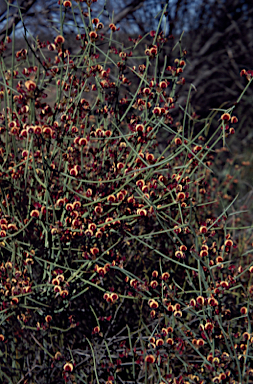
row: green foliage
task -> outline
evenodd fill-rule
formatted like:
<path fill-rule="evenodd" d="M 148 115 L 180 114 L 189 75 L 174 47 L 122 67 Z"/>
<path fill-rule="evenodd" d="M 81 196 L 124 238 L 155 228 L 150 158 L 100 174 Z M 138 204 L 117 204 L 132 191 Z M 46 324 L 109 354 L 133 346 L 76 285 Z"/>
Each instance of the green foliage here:
<path fill-rule="evenodd" d="M 176 121 L 171 115 L 176 102 L 176 94 L 185 81 L 182 76 L 186 63 L 180 42 L 174 47 L 179 51 L 177 60 L 171 65 L 164 60 L 163 71 L 158 71 L 159 54 L 164 44 L 169 44 L 162 32 L 150 31 L 151 44 L 142 48 L 143 55 L 135 58 L 135 48 L 142 46 L 141 38 L 131 42 L 127 48 L 114 40 L 115 26 L 111 23 L 109 36 L 103 34 L 103 25 L 95 18 L 91 18 L 91 8 L 84 14 L 82 4 L 65 2 L 59 6 L 63 26 L 65 12 L 80 11 L 85 32 L 76 37 L 81 50 L 73 56 L 64 47 L 64 38 L 60 32 L 50 44 L 28 37 L 26 47 L 15 53 L 15 39 L 12 40 L 13 55 L 11 68 L 6 67 L 4 44 L 1 55 L 2 99 L 0 157 L 1 294 L 0 377 L 3 383 L 165 383 L 207 383 L 211 382 L 248 383 L 252 368 L 252 294 L 251 275 L 253 271 L 250 236 L 246 234 L 242 242 L 236 235 L 236 223 L 231 224 L 233 202 L 227 198 L 227 184 L 223 187 L 213 175 L 212 168 L 220 142 L 224 148 L 228 136 L 233 133 L 237 119 L 233 114 L 234 107 L 215 111 L 202 123 L 189 111 L 189 98 L 186 104 L 182 121 Z M 219 123 L 216 131 L 206 143 L 204 134 L 213 118 Z M 169 140 L 161 151 L 157 140 L 165 131 Z M 198 134 L 193 135 L 195 122 L 203 125 Z M 139 65 L 132 66 L 133 57 Z"/>

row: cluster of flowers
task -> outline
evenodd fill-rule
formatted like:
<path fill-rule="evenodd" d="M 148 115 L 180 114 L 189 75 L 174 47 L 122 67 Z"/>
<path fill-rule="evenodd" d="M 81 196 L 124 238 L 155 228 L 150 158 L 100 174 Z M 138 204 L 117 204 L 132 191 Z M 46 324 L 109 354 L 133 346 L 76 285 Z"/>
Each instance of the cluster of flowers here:
<path fill-rule="evenodd" d="M 34 362 L 33 379 L 37 380 L 43 370 L 51 370 L 51 379 L 60 382 L 93 382 L 93 377 L 108 384 L 123 381 L 147 382 L 147 374 L 155 382 L 165 383 L 214 382 L 236 384 L 252 373 L 250 355 L 252 351 L 251 319 L 253 290 L 251 280 L 253 269 L 249 243 L 242 251 L 228 229 L 226 211 L 217 216 L 217 180 L 211 174 L 216 142 L 234 133 L 238 119 L 233 114 L 233 107 L 221 114 L 215 140 L 207 145 L 201 131 L 195 135 L 186 132 L 186 123 L 174 120 L 175 88 L 184 85 L 185 51 L 158 76 L 151 73 L 151 62 L 157 61 L 162 48 L 168 41 L 162 33 L 150 32 L 151 44 L 142 50 L 144 63 L 135 59 L 136 65 L 128 66 L 128 57 L 134 58 L 133 52 L 121 46 L 113 47 L 110 39 L 107 52 L 102 49 L 107 38 L 103 32 L 104 24 L 97 18 L 92 18 L 84 34 L 76 35 L 81 49 L 76 57 L 64 48 L 65 38 L 59 34 L 51 43 L 36 41 L 38 65 L 29 66 L 29 56 L 35 53 L 24 48 L 15 54 L 16 62 L 11 71 L 1 62 L 4 84 L 0 91 L 3 109 L 0 115 L 0 250 L 2 263 L 0 267 L 1 325 L 0 343 L 2 372 L 0 377 L 4 384 L 8 376 L 17 382 L 30 374 L 29 360 Z M 166 131 L 168 135 L 164 149 L 159 148 L 158 139 Z M 48 102 L 48 94 L 56 89 L 55 103 Z M 66 11 L 74 5 L 69 1 L 62 1 Z M 247 258 L 247 265 L 239 262 L 243 251 Z M 41 363 L 37 357 L 42 350 L 46 357 Z M 117 82 L 111 76 L 112 70 L 118 73 Z M 118 29 L 110 23 L 111 36 Z M 126 93 L 131 85 L 135 92 Z"/>

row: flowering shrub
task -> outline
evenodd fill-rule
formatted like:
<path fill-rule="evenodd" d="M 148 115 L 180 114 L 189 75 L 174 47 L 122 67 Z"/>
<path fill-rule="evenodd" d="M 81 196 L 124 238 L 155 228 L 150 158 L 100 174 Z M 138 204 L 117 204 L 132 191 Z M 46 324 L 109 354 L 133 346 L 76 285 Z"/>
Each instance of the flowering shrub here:
<path fill-rule="evenodd" d="M 15 53 L 11 69 L 6 68 L 3 48 L 1 59 L 2 89 L 0 164 L 1 189 L 0 210 L 1 263 L 0 268 L 1 297 L 0 376 L 3 383 L 25 382 L 52 383 L 247 383 L 253 371 L 252 360 L 252 284 L 253 262 L 249 237 L 242 248 L 232 235 L 236 228 L 228 225 L 229 210 L 233 201 L 221 211 L 219 202 L 224 196 L 221 190 L 217 199 L 218 181 L 212 174 L 215 150 L 220 141 L 225 146 L 226 139 L 236 128 L 237 117 L 233 113 L 234 107 L 220 111 L 217 130 L 207 143 L 204 139 L 207 120 L 197 135 L 192 136 L 194 116 L 189 113 L 187 101 L 182 122 L 172 117 L 178 88 L 185 83 L 183 72 L 186 63 L 185 52 L 179 47 L 179 56 L 171 66 L 164 60 L 163 70 L 158 71 L 159 51 L 168 41 L 162 32 L 150 31 L 151 44 L 143 49 L 143 57 L 134 57 L 134 48 L 142 43 L 139 37 L 129 49 L 115 40 L 116 26 L 111 22 L 109 38 L 104 32 L 100 18 L 91 18 L 90 3 L 86 14 L 82 3 L 66 1 L 59 5 L 61 13 L 80 10 L 85 33 L 76 35 L 80 50 L 75 56 L 64 48 L 65 38 L 60 34 L 51 42 L 27 41 L 27 47 Z M 157 137 L 166 130 L 168 139 L 164 151 L 160 150 Z M 51 91 L 56 90 L 55 102 L 51 106 L 47 101 Z M 131 76 L 135 93 L 128 91 Z M 12 44 L 9 37 L 5 44 Z"/>

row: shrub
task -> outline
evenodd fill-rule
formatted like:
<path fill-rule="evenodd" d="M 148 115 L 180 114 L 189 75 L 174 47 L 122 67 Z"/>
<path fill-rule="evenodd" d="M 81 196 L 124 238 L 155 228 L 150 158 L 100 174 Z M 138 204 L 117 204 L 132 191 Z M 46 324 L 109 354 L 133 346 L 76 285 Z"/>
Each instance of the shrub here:
<path fill-rule="evenodd" d="M 221 210 L 224 194 L 212 172 L 217 146 L 233 133 L 237 118 L 233 113 L 235 107 L 218 111 L 217 130 L 206 143 L 204 136 L 211 114 L 197 135 L 192 135 L 195 118 L 189 111 L 189 99 L 185 104 L 183 122 L 171 117 L 178 89 L 186 82 L 182 76 L 187 60 L 180 44 L 178 57 L 172 65 L 164 60 L 163 71 L 156 70 L 162 44 L 171 44 L 161 31 L 150 31 L 150 46 L 143 48 L 143 57 L 134 57 L 134 50 L 142 41 L 140 36 L 129 48 L 115 40 L 116 26 L 110 24 L 110 37 L 103 33 L 103 26 L 98 18 L 91 18 L 91 8 L 85 13 L 80 2 L 67 5 L 60 4 L 61 16 L 73 7 L 80 12 L 85 33 L 76 35 L 80 50 L 75 56 L 64 48 L 65 38 L 60 34 L 50 43 L 26 38 L 27 47 L 15 53 L 15 38 L 12 42 L 12 63 L 9 70 L 3 48 L 1 59 L 2 90 L 0 179 L 1 183 L 0 219 L 1 231 L 1 333 L 0 337 L 1 365 L 0 376 L 3 383 L 25 382 L 50 383 L 206 383 L 211 382 L 246 383 L 252 371 L 252 293 L 251 276 L 253 269 L 250 238 L 242 245 L 232 237 L 236 227 L 228 225 L 229 210 L 233 201 Z M 158 139 L 163 131 L 167 132 L 167 142 L 164 150 L 160 150 Z M 52 94 L 56 96 L 54 103 L 47 102 Z M 131 76 L 133 87 L 129 90 Z"/>

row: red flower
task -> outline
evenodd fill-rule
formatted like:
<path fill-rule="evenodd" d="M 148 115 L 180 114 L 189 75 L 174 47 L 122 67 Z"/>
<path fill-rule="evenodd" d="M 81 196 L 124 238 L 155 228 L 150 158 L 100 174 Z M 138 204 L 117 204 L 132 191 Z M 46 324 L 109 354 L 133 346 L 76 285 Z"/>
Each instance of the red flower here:
<path fill-rule="evenodd" d="M 68 1 L 64 1 L 63 4 L 64 7 L 67 8 L 71 7 L 72 5 L 71 1 L 67 0 Z"/>
<path fill-rule="evenodd" d="M 64 371 L 67 372 L 72 372 L 74 368 L 72 363 L 66 363 L 63 368 Z"/>
<path fill-rule="evenodd" d="M 229 113 L 225 113 L 221 116 L 221 120 L 225 121 L 229 121 L 231 118 L 230 114 Z"/>
<path fill-rule="evenodd" d="M 155 357 L 154 356 L 150 354 L 151 355 L 147 355 L 145 358 L 145 360 L 147 363 L 151 363 L 151 364 L 155 362 Z"/>
<path fill-rule="evenodd" d="M 37 210 L 32 210 L 30 214 L 31 217 L 37 217 L 35 218 L 39 217 L 39 211 Z"/>
<path fill-rule="evenodd" d="M 52 318 L 52 316 L 51 315 L 47 315 L 45 318 L 45 320 L 47 323 L 51 322 Z"/>
<path fill-rule="evenodd" d="M 64 37 L 60 35 L 59 35 L 54 39 L 56 40 L 54 40 L 56 44 L 63 44 L 65 41 Z"/>
<path fill-rule="evenodd" d="M 109 27 L 112 31 L 113 32 L 117 31 L 116 30 L 116 26 L 112 23 L 108 25 L 110 26 Z"/>
<path fill-rule="evenodd" d="M 240 310 L 241 314 L 243 315 L 247 314 L 248 311 L 246 307 L 242 307 Z"/>
<path fill-rule="evenodd" d="M 28 91 L 32 91 L 35 90 L 36 86 L 36 83 L 33 81 L 29 80 L 25 82 L 25 85 L 28 90 Z"/>
<path fill-rule="evenodd" d="M 207 233 L 207 227 L 203 225 L 203 226 L 200 227 L 200 233 L 203 234 Z"/>
<path fill-rule="evenodd" d="M 170 276 L 169 272 L 164 272 L 161 277 L 163 281 L 167 281 L 168 280 Z"/>
<path fill-rule="evenodd" d="M 94 31 L 92 31 L 89 33 L 89 38 L 90 36 L 91 40 L 94 40 L 98 38 L 98 36 L 96 32 Z"/>
<path fill-rule="evenodd" d="M 158 282 L 155 280 L 154 280 L 150 282 L 150 286 L 154 289 L 158 286 Z"/>
<path fill-rule="evenodd" d="M 175 137 L 175 144 L 177 145 L 181 145 L 182 143 L 182 142 L 181 138 L 177 137 L 176 139 Z"/>
<path fill-rule="evenodd" d="M 174 340 L 172 338 L 168 338 L 166 341 L 167 344 L 172 345 L 174 344 Z"/>

